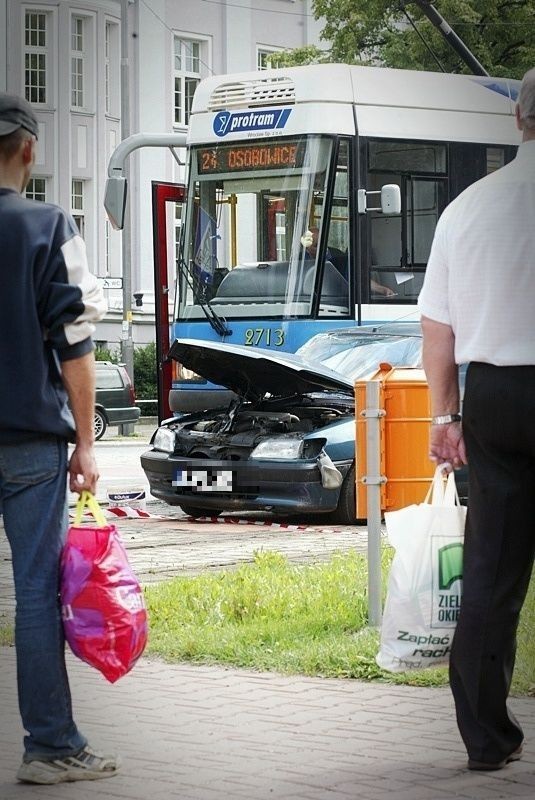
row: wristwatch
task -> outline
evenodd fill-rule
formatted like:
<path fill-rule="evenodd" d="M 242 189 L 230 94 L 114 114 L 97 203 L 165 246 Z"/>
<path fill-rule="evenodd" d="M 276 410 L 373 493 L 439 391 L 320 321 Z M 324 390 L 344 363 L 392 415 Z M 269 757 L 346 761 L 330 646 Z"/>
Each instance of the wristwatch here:
<path fill-rule="evenodd" d="M 458 412 L 454 414 L 450 414 L 440 415 L 433 417 L 431 421 L 433 425 L 443 425 L 461 421 L 461 416 Z"/>

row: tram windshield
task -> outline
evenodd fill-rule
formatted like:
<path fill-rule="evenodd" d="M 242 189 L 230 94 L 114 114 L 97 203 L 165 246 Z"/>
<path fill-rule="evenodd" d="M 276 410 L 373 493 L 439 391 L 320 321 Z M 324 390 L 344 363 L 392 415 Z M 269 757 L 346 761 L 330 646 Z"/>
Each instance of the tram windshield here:
<path fill-rule="evenodd" d="M 340 193 L 338 218 L 346 224 L 335 226 L 324 220 L 332 157 L 333 140 L 323 136 L 302 136 L 289 139 L 266 139 L 261 141 L 214 144 L 192 148 L 186 215 L 182 237 L 177 319 L 204 319 L 202 305 L 209 303 L 217 314 L 227 318 L 308 316 L 311 312 L 320 256 L 322 260 L 321 303 L 347 314 L 349 303 L 347 273 L 347 166 L 337 166 L 333 192 L 335 206 Z M 320 249 L 318 243 L 324 227 L 329 227 L 329 241 Z"/>

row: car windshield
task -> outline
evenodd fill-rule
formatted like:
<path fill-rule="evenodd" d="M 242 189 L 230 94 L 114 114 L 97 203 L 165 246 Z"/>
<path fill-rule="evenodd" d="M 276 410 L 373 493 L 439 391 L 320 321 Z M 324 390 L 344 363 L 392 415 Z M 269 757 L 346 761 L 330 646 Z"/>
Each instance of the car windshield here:
<path fill-rule="evenodd" d="M 421 367 L 422 339 L 416 336 L 370 335 L 359 335 L 352 332 L 348 334 L 320 334 L 314 337 L 297 351 L 298 356 L 312 363 L 320 362 L 325 366 L 338 372 L 351 381 L 365 378 L 374 374 L 382 362 L 394 366 Z"/>

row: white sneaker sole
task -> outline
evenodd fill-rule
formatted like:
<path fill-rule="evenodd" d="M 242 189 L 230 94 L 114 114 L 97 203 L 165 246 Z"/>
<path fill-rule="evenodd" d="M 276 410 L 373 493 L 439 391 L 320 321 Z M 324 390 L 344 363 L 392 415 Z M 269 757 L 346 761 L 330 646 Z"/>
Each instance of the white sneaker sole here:
<path fill-rule="evenodd" d="M 72 782 L 86 780 L 97 780 L 111 777 L 117 774 L 121 765 L 118 762 L 114 769 L 102 770 L 95 770 L 72 767 L 67 767 L 53 762 L 33 761 L 22 764 L 17 773 L 17 779 L 22 782 L 45 785 L 52 785 L 64 782 Z"/>

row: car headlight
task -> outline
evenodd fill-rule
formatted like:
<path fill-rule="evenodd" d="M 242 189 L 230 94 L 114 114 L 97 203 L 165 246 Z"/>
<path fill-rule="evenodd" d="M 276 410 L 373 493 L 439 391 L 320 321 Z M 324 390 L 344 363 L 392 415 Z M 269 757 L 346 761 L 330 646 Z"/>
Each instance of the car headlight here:
<path fill-rule="evenodd" d="M 261 459 L 295 459 L 301 457 L 303 448 L 303 439 L 281 437 L 268 439 L 260 443 L 251 453 L 250 458 Z"/>
<path fill-rule="evenodd" d="M 167 427 L 159 427 L 156 431 L 152 445 L 154 449 L 164 452 L 170 453 L 174 452 L 175 442 L 175 431 Z"/>

